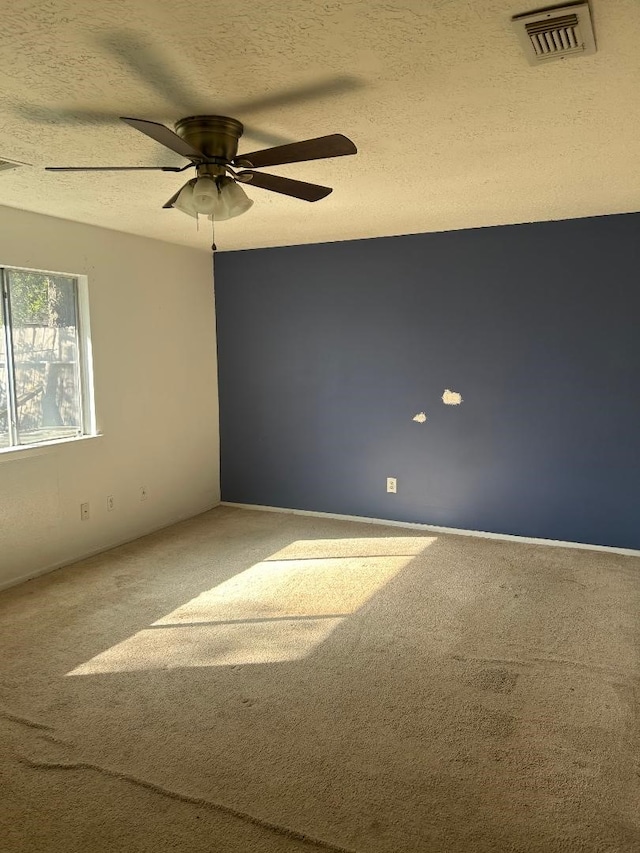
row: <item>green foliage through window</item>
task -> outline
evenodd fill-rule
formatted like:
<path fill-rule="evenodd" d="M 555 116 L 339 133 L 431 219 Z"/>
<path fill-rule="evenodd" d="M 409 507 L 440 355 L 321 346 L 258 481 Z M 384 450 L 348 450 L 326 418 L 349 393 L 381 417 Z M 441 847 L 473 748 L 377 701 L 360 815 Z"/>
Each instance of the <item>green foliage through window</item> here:
<path fill-rule="evenodd" d="M 12 323 L 14 327 L 40 325 L 62 327 L 75 325 L 75 304 L 72 292 L 73 280 L 65 277 L 26 271 L 11 271 L 12 310 Z"/>
<path fill-rule="evenodd" d="M 0 320 L 0 448 L 49 441 L 65 437 L 78 436 L 83 433 L 82 371 L 80 341 L 77 318 L 78 283 L 75 277 L 43 272 L 35 272 L 11 269 L 0 269 L 5 292 L 0 302 Z"/>

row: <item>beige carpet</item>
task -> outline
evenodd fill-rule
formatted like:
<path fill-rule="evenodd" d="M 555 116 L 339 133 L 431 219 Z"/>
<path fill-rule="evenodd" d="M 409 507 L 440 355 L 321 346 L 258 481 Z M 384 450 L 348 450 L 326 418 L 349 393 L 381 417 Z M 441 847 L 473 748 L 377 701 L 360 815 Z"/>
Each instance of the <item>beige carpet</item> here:
<path fill-rule="evenodd" d="M 266 853 L 349 850 L 364 853 L 523 851 L 640 852 L 640 560 L 632 557 L 452 536 L 420 534 L 404 529 L 223 508 L 0 594 L 0 849 L 5 853 L 99 851 Z"/>

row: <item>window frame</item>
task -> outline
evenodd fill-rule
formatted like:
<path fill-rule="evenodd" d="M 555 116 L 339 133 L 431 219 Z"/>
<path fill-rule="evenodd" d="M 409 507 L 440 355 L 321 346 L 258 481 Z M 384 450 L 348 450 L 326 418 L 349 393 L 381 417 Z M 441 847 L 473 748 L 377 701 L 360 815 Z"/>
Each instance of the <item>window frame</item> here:
<path fill-rule="evenodd" d="M 89 310 L 89 298 L 88 277 L 81 274 L 0 264 L 0 315 L 4 327 L 0 332 L 4 341 L 7 381 L 7 431 L 9 438 L 8 446 L 0 448 L 0 454 L 27 452 L 34 449 L 87 439 L 99 435 L 97 428 L 95 410 L 93 359 Z M 78 357 L 77 361 L 78 383 L 78 412 L 81 422 L 79 434 L 21 444 L 19 440 L 15 363 L 12 333 L 11 300 L 9 277 L 11 272 L 68 277 L 74 281 L 75 297 L 75 315 Z"/>

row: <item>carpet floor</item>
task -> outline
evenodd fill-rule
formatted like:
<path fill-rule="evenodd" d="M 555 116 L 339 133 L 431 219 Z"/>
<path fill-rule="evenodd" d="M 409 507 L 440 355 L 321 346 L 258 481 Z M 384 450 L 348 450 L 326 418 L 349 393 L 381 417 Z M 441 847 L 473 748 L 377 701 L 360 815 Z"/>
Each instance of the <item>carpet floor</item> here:
<path fill-rule="evenodd" d="M 114 853 L 351 851 L 359 853 L 563 853 L 638 853 L 640 844 L 640 559 L 615 554 L 422 532 L 354 522 L 219 507 L 207 514 L 0 593 L 0 849 L 5 853 Z"/>

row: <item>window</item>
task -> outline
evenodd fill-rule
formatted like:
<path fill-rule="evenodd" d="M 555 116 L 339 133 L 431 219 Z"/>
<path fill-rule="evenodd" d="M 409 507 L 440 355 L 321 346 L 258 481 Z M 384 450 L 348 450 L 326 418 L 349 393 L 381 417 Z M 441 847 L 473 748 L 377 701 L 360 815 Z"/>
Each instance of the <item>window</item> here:
<path fill-rule="evenodd" d="M 1 297 L 0 304 L 0 450 L 81 436 L 93 432 L 89 360 L 87 351 L 88 335 L 88 321 L 85 296 L 86 282 L 83 278 L 62 274 L 18 269 L 0 268 Z"/>

